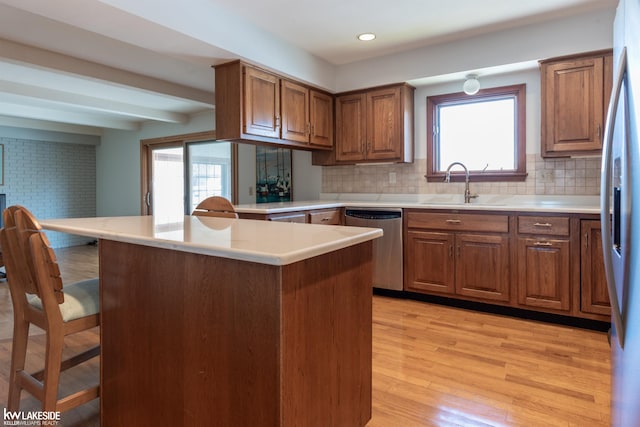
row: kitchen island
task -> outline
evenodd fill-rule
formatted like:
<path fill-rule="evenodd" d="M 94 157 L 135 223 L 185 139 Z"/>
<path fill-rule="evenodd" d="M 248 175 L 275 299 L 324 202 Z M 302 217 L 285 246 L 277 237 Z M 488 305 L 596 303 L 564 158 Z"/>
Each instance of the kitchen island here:
<path fill-rule="evenodd" d="M 101 423 L 102 427 L 167 425 L 178 426 L 319 426 L 336 425 L 365 426 L 371 415 L 371 304 L 372 240 L 383 234 L 375 229 L 185 216 L 177 222 L 165 223 L 151 216 L 65 219 L 40 221 L 45 229 L 99 238 L 101 294 Z"/>

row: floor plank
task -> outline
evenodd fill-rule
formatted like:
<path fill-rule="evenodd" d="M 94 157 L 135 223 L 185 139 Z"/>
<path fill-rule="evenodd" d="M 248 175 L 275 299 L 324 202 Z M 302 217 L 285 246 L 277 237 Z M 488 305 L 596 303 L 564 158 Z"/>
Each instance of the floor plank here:
<path fill-rule="evenodd" d="M 606 334 L 593 331 L 465 310 L 421 302 L 374 296 L 373 309 L 373 417 L 367 427 L 455 426 L 592 427 L 609 426 L 610 357 Z M 6 406 L 11 342 L 12 315 L 9 293 L 5 282 L 0 282 L 0 406 Z M 56 250 L 66 282 L 73 281 L 97 275 L 97 248 L 87 246 Z M 63 426 L 99 426 L 99 404 L 97 400 L 63 414 Z M 99 368 L 99 361 L 95 360 L 89 364 L 64 374 L 61 387 L 64 392 L 95 381 Z M 76 351 L 99 340 L 98 330 L 94 329 L 67 341 L 67 352 Z M 29 367 L 37 367 L 44 342 L 40 331 L 33 327 L 30 348 Z M 24 391 L 22 398 L 22 410 L 37 409 L 37 402 Z"/>

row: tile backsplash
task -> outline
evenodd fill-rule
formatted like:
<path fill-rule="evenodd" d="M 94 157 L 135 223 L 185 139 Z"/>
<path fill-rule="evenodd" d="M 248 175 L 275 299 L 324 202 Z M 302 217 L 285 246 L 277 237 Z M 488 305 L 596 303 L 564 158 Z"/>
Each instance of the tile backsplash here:
<path fill-rule="evenodd" d="M 528 154 L 526 166 L 528 176 L 524 182 L 475 182 L 471 181 L 471 192 L 479 194 L 538 195 L 599 195 L 601 157 L 558 159 L 543 159 L 537 154 Z M 464 191 L 464 183 L 441 183 L 427 182 L 424 176 L 426 172 L 426 159 L 417 159 L 411 164 L 389 164 L 346 166 L 324 166 L 322 172 L 322 193 L 378 193 L 421 194 L 456 194 Z"/>

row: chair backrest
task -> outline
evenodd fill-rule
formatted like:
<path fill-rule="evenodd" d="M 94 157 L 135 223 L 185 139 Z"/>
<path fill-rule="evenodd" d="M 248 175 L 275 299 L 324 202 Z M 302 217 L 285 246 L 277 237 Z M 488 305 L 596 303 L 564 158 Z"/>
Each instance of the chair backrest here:
<path fill-rule="evenodd" d="M 4 226 L 0 243 L 2 247 L 8 281 L 12 289 L 19 289 L 19 293 L 38 294 L 35 276 L 33 271 L 28 264 L 28 259 L 25 254 L 18 229 L 16 225 L 15 214 L 21 207 L 19 206 L 10 206 L 3 211 L 3 216 Z"/>
<path fill-rule="evenodd" d="M 47 237 L 43 232 L 30 234 L 29 240 L 29 244 L 38 287 L 40 291 L 40 298 L 45 311 L 49 315 L 56 312 L 59 313 L 58 304 L 64 303 L 64 295 L 62 292 L 63 284 L 59 267 L 57 262 L 55 253 L 51 247 Z"/>
<path fill-rule="evenodd" d="M 218 196 L 212 196 L 201 201 L 196 207 L 192 214 L 195 216 L 205 216 L 229 218 L 238 218 L 238 215 L 235 211 L 234 207 L 228 199 Z"/>
<path fill-rule="evenodd" d="M 58 305 L 64 302 L 64 295 L 62 291 L 62 280 L 48 282 L 53 288 L 40 289 L 38 283 L 37 266 L 33 259 L 30 240 L 31 235 L 40 235 L 44 242 L 49 246 L 48 240 L 39 223 L 30 211 L 21 206 L 11 206 L 3 212 L 5 227 L 3 231 L 1 244 L 3 249 L 3 254 L 6 254 L 5 265 L 9 282 L 11 286 L 12 292 L 31 294 L 37 295 L 44 303 L 45 295 L 52 292 Z M 52 258 L 50 262 L 58 268 L 53 251 L 51 251 Z"/>

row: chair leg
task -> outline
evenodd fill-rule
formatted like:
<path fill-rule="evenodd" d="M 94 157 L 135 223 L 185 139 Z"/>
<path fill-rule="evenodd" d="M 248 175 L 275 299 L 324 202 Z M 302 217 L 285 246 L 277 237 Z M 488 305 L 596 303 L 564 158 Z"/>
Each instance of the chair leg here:
<path fill-rule="evenodd" d="M 56 411 L 59 384 L 64 340 L 64 335 L 55 333 L 50 330 L 47 336 L 47 345 L 45 358 L 45 367 L 43 379 L 44 394 L 42 404 L 42 411 Z"/>
<path fill-rule="evenodd" d="M 11 411 L 19 410 L 21 390 L 23 389 L 19 386 L 19 379 L 17 373 L 24 370 L 26 358 L 29 328 L 29 322 L 18 320 L 14 320 L 14 327 L 12 345 L 12 350 L 10 374 L 8 400 L 7 409 Z"/>

